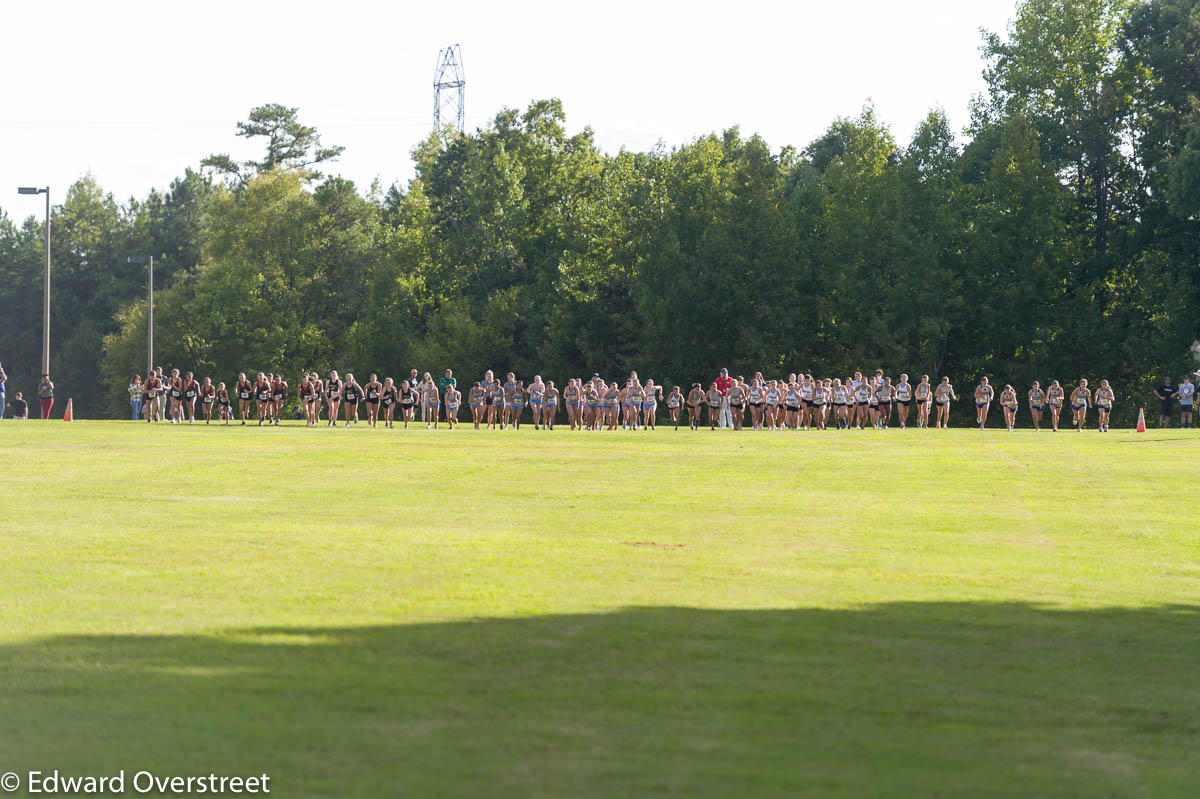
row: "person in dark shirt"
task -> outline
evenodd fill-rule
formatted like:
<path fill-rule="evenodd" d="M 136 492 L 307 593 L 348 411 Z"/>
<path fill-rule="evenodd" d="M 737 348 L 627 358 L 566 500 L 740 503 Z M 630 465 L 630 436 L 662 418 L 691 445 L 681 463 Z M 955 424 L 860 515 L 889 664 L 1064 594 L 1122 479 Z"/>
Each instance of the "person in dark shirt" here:
<path fill-rule="evenodd" d="M 1160 402 L 1159 428 L 1164 428 L 1169 427 L 1173 410 L 1173 402 L 1177 391 L 1176 387 L 1172 385 L 1170 377 L 1165 377 L 1162 385 L 1155 389 L 1155 394 Z"/>
<path fill-rule="evenodd" d="M 11 404 L 14 419 L 28 419 L 28 406 L 21 392 L 16 392 L 15 397 Z"/>

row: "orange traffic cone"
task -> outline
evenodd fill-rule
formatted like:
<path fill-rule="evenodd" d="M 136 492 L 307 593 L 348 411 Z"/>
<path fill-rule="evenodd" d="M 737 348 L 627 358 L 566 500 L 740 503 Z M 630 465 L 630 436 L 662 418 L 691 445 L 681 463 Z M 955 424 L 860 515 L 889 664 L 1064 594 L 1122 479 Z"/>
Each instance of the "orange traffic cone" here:
<path fill-rule="evenodd" d="M 1139 413 L 1136 428 L 1136 432 L 1142 433 L 1146 432 L 1146 426 L 1144 414 L 1144 410 L 1141 408 L 1139 408 Z"/>
<path fill-rule="evenodd" d="M 64 421 L 73 421 L 73 406 L 72 399 L 68 397 L 68 402 L 66 408 L 64 416 Z"/>

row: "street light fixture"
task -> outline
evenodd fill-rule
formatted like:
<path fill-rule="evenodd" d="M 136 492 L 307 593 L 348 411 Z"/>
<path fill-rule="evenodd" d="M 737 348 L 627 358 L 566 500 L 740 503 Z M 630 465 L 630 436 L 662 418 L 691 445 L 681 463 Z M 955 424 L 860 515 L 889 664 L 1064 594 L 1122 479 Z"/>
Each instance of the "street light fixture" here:
<path fill-rule="evenodd" d="M 153 369 L 153 335 L 154 331 L 153 280 L 153 256 L 128 256 L 127 263 L 148 263 L 148 327 L 147 350 L 147 381 Z"/>
<path fill-rule="evenodd" d="M 50 308 L 50 254 L 51 232 L 50 197 L 49 187 L 42 188 L 32 187 L 18 187 L 18 193 L 24 195 L 35 195 L 44 193 L 46 197 L 45 224 L 45 267 L 44 280 L 43 337 L 42 374 L 49 374 Z"/>

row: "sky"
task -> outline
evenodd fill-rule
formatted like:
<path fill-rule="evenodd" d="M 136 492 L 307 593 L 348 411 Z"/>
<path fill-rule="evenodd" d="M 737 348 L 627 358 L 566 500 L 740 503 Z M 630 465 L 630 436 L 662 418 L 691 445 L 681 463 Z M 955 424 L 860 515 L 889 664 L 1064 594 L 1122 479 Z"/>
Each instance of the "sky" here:
<path fill-rule="evenodd" d="M 609 152 L 650 149 L 660 140 L 670 149 L 700 135 L 737 125 L 744 135 L 761 134 L 776 152 L 785 145 L 804 147 L 840 116 L 856 116 L 868 101 L 902 144 L 932 107 L 942 107 L 956 131 L 967 125 L 970 96 L 983 90 L 980 28 L 1004 32 L 1017 0 L 845 0 L 839 3 L 799 0 L 723 2 L 472 2 L 422 3 L 358 1 L 265 3 L 259 0 L 184 2 L 38 0 L 6 3 L 0 34 L 0 71 L 5 87 L 0 112 L 0 207 L 17 219 L 39 212 L 43 198 L 16 195 L 18 185 L 50 186 L 56 204 L 72 182 L 88 172 L 121 202 L 163 188 L 209 153 L 227 152 L 239 159 L 258 156 L 262 146 L 236 137 L 236 125 L 254 106 L 275 102 L 298 108 L 301 121 L 317 128 L 324 144 L 347 148 L 331 171 L 352 179 L 364 190 L 376 178 L 385 186 L 412 178 L 411 150 L 432 128 L 434 70 L 440 48 L 460 44 L 466 76 L 467 129 L 484 126 L 503 107 L 525 108 L 534 99 L 560 98 L 570 133 L 590 125 L 599 146 Z"/>

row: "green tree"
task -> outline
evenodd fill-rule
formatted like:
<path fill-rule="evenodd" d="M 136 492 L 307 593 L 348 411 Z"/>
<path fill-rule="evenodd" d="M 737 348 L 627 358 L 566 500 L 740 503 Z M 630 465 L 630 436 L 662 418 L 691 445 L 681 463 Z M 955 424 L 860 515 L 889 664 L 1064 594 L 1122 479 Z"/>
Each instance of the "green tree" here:
<path fill-rule="evenodd" d="M 266 153 L 262 159 L 237 162 L 227 154 L 210 155 L 201 161 L 201 165 L 234 179 L 244 186 L 253 175 L 271 172 L 278 169 L 302 170 L 309 180 L 321 179 L 322 175 L 314 166 L 337 159 L 345 149 L 340 146 L 322 147 L 319 135 L 314 127 L 303 125 L 298 119 L 298 109 L 274 103 L 252 108 L 248 120 L 237 123 L 237 136 L 249 139 L 266 138 Z"/>

